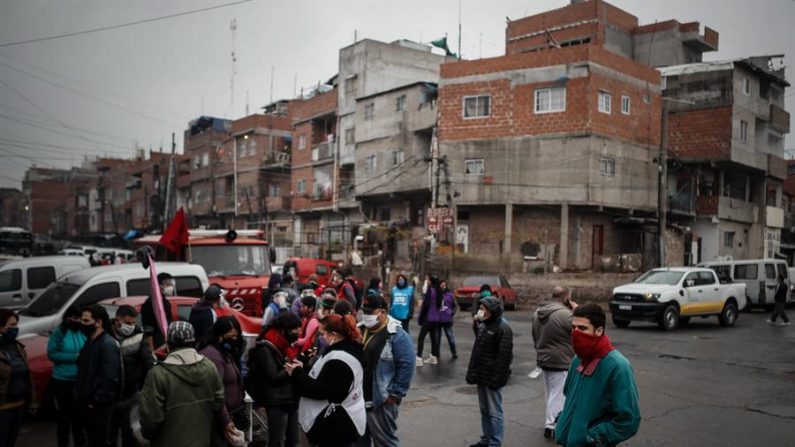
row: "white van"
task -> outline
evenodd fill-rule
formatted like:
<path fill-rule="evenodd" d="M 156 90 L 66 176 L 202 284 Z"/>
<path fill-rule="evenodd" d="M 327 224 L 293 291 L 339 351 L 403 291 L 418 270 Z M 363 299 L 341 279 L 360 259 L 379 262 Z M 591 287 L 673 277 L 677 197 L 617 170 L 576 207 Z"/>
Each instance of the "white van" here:
<path fill-rule="evenodd" d="M 778 259 L 754 259 L 748 260 L 717 261 L 701 263 L 699 267 L 706 267 L 714 270 L 720 278 L 728 278 L 735 282 L 745 283 L 748 300 L 748 309 L 752 306 L 759 306 L 768 307 L 772 306 L 775 292 L 778 283 L 777 278 L 781 274 L 785 276 L 788 285 L 792 285 L 792 279 L 789 274 L 789 269 L 786 261 Z M 791 290 L 787 297 L 787 303 L 793 302 Z"/>
<path fill-rule="evenodd" d="M 64 256 L 43 256 L 10 261 L 0 261 L 0 307 L 16 309 L 26 306 L 48 286 L 66 273 L 91 268 L 88 259 L 84 257 Z"/>
<path fill-rule="evenodd" d="M 142 267 L 140 263 L 125 264 L 96 267 L 67 274 L 45 290 L 24 309 L 20 313 L 19 327 L 21 334 L 49 332 L 60 323 L 63 314 L 70 305 L 87 306 L 109 298 L 144 295 L 150 295 L 150 271 Z M 169 273 L 176 279 L 176 294 L 182 296 L 202 297 L 204 290 L 210 285 L 204 268 L 194 264 L 159 262 L 156 267 L 159 273 Z"/>

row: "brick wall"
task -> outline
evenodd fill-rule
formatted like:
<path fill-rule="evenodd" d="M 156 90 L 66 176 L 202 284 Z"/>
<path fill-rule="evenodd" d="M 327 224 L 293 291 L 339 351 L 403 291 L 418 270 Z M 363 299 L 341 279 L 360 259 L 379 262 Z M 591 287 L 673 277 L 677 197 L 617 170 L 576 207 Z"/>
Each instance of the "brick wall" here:
<path fill-rule="evenodd" d="M 670 113 L 668 117 L 668 150 L 681 159 L 695 161 L 702 160 L 729 159 L 731 150 L 732 114 L 732 106 L 719 107 L 689 111 Z"/>
<path fill-rule="evenodd" d="M 626 140 L 649 145 L 659 145 L 660 139 L 660 95 L 656 92 L 636 85 L 603 75 L 594 73 L 590 78 L 590 89 L 587 103 L 590 111 L 591 123 L 591 129 L 597 133 L 615 136 Z M 600 90 L 611 94 L 611 114 L 598 112 L 598 97 Z M 628 96 L 630 100 L 630 107 L 629 114 L 622 113 L 622 96 Z M 649 97 L 648 104 L 643 98 Z"/>
<path fill-rule="evenodd" d="M 296 101 L 291 103 L 292 111 L 292 118 L 294 124 L 323 114 L 332 112 L 337 109 L 337 97 L 338 93 L 336 87 L 328 92 L 317 95 L 309 99 Z"/>

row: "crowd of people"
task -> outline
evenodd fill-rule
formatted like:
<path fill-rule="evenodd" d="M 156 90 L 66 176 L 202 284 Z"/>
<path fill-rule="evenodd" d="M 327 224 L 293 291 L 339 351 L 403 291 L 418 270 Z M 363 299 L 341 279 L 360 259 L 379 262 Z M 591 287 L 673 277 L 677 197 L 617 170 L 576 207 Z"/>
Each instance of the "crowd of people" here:
<path fill-rule="evenodd" d="M 145 439 L 152 446 L 190 445 L 201 446 L 245 445 L 244 432 L 252 425 L 245 400 L 246 392 L 266 414 L 268 446 L 399 446 L 398 419 L 401 403 L 409 391 L 417 367 L 439 364 L 442 334 L 446 334 L 452 361 L 458 357 L 453 329 L 458 305 L 446 280 L 428 274 L 421 283 L 399 273 L 388 295 L 380 278 L 372 278 L 365 290 L 359 290 L 348 271 L 334 272 L 327 287 L 311 276 L 306 284 L 295 285 L 290 275 L 274 275 L 263 298 L 262 328 L 254 346 L 247 346 L 238 319 L 222 312 L 224 289 L 210 285 L 184 322 L 172 316 L 167 298 L 174 294 L 174 279 L 166 273 L 158 276 L 167 326 L 165 334 L 156 321 L 151 296 L 138 311 L 130 306 L 119 306 L 112 320 L 103 306 L 70 307 L 48 340 L 47 353 L 54 366 L 50 386 L 58 413 L 57 446 L 136 446 Z M 637 391 L 631 367 L 605 336 L 605 314 L 598 305 L 577 305 L 566 288 L 558 287 L 533 314 L 533 337 L 546 391 L 545 436 L 565 446 L 614 445 L 636 434 L 640 420 Z M 502 391 L 510 379 L 513 356 L 513 332 L 503 313 L 503 302 L 485 284 L 473 309 L 474 342 L 466 374 L 466 382 L 476 386 L 481 418 L 481 437 L 472 447 L 499 447 L 504 440 Z M 18 318 L 14 312 L 0 308 L 0 445 L 13 446 L 31 400 L 33 388 L 23 346 L 16 339 Z M 415 315 L 419 330 L 416 347 L 408 329 Z M 423 359 L 424 343 L 429 335 L 431 354 Z"/>

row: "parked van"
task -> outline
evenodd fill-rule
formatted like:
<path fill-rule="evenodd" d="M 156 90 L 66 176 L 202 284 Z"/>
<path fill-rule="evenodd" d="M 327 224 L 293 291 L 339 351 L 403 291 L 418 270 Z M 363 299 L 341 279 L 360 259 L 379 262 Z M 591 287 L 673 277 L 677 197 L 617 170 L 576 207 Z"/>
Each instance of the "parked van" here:
<path fill-rule="evenodd" d="M 62 277 L 45 290 L 24 309 L 20 313 L 19 327 L 21 334 L 49 332 L 61 322 L 62 316 L 68 306 L 75 304 L 82 306 L 90 305 L 106 299 L 111 298 L 150 294 L 150 272 L 138 263 L 94 267 L 70 273 Z M 209 286 L 208 276 L 202 267 L 194 264 L 161 262 L 156 265 L 159 273 L 168 272 L 176 279 L 176 295 L 202 298 L 204 290 Z"/>
<path fill-rule="evenodd" d="M 775 291 L 778 283 L 777 278 L 781 273 L 785 276 L 788 285 L 792 284 L 788 266 L 786 261 L 778 259 L 753 259 L 747 260 L 717 261 L 701 263 L 699 267 L 707 267 L 715 271 L 720 279 L 726 278 L 732 281 L 746 284 L 748 309 L 753 306 L 759 306 L 768 307 L 773 305 Z M 787 297 L 787 303 L 792 302 L 792 292 L 790 291 Z"/>
<path fill-rule="evenodd" d="M 16 309 L 26 306 L 48 286 L 66 273 L 91 268 L 88 259 L 83 257 L 63 256 L 43 256 L 10 261 L 0 261 L 0 307 Z"/>

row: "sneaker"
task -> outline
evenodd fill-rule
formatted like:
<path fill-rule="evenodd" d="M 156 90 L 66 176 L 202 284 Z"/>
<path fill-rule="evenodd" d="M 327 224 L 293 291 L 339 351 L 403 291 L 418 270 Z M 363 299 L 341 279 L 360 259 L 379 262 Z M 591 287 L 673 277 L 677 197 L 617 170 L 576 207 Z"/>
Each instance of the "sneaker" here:
<path fill-rule="evenodd" d="M 458 354 L 454 352 L 453 354 L 452 352 L 452 359 L 458 359 Z"/>
<path fill-rule="evenodd" d="M 777 324 L 773 321 L 769 319 L 764 321 L 767 321 L 765 322 L 771 325 L 773 325 Z"/>
<path fill-rule="evenodd" d="M 554 429 L 550 428 L 545 428 L 544 431 L 544 437 L 551 440 L 554 439 Z"/>
<path fill-rule="evenodd" d="M 791 322 L 787 321 L 788 322 L 783 322 L 782 321 L 781 326 L 790 326 Z"/>
<path fill-rule="evenodd" d="M 424 363 L 429 364 L 438 364 L 438 360 L 436 356 L 430 355 L 424 362 Z"/>
<path fill-rule="evenodd" d="M 416 358 L 416 366 L 419 367 L 420 367 L 424 365 L 424 362 L 422 358 L 418 356 Z"/>

